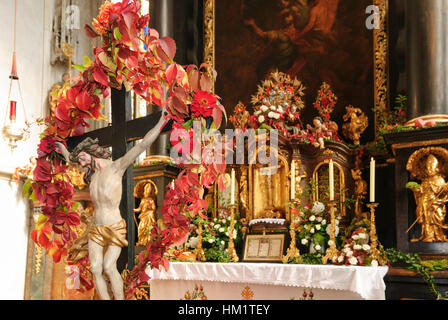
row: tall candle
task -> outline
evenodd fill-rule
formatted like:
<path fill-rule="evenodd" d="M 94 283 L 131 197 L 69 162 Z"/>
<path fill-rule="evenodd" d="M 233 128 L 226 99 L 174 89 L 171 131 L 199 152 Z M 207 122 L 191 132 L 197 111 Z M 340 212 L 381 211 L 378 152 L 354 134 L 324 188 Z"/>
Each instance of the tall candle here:
<path fill-rule="evenodd" d="M 17 103 L 16 101 L 11 100 L 10 103 L 10 120 L 16 120 Z"/>
<path fill-rule="evenodd" d="M 375 161 L 373 157 L 372 156 L 370 163 L 370 202 L 373 203 L 375 202 Z"/>
<path fill-rule="evenodd" d="M 330 201 L 333 201 L 334 199 L 334 169 L 333 160 L 330 160 L 329 167 L 329 185 Z"/>
<path fill-rule="evenodd" d="M 235 205 L 235 171 L 236 170 L 232 169 L 231 174 L 231 205 Z"/>
<path fill-rule="evenodd" d="M 295 198 L 295 162 L 293 159 L 291 166 L 291 200 L 294 200 Z"/>
<path fill-rule="evenodd" d="M 171 184 L 171 189 L 174 190 L 175 188 L 175 184 L 174 179 L 172 179 Z"/>

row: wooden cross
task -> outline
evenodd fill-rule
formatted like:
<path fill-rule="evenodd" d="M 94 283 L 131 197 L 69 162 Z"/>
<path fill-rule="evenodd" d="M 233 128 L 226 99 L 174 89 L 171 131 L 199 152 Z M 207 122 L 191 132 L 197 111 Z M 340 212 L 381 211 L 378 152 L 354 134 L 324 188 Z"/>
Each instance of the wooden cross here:
<path fill-rule="evenodd" d="M 69 151 L 73 149 L 76 145 L 89 136 L 93 139 L 98 138 L 99 144 L 103 147 L 112 147 L 112 159 L 115 160 L 123 156 L 133 145 L 133 141 L 142 139 L 146 133 L 156 125 L 161 115 L 161 111 L 144 117 L 132 120 L 132 112 L 131 93 L 124 90 L 120 90 L 112 89 L 111 100 L 112 98 L 112 125 L 86 133 L 81 136 L 73 137 L 69 138 L 67 142 Z M 123 270 L 127 264 L 129 269 L 134 268 L 136 227 L 133 218 L 134 201 L 133 192 L 134 185 L 133 178 L 133 168 L 131 165 L 126 171 L 123 180 L 123 188 L 122 197 L 120 205 L 120 211 L 127 224 L 127 231 L 128 247 L 122 251 L 121 255 L 117 263 L 119 270 Z M 170 130 L 169 126 L 165 126 L 162 132 L 166 132 Z"/>

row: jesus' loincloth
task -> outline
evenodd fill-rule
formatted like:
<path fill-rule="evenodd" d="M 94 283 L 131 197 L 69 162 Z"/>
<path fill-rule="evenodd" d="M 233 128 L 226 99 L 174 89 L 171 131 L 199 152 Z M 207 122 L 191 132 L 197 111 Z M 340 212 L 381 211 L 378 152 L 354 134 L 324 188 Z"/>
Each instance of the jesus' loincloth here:
<path fill-rule="evenodd" d="M 114 246 L 120 247 L 124 247 L 128 246 L 128 242 L 126 239 L 126 223 L 124 219 L 118 222 L 111 225 L 93 225 L 90 230 L 89 237 L 90 239 L 98 244 L 103 247 Z"/>

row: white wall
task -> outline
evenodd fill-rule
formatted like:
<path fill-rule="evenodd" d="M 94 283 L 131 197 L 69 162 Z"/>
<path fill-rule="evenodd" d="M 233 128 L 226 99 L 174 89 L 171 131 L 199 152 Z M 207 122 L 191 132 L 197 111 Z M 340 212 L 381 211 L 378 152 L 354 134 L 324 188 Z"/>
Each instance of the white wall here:
<path fill-rule="evenodd" d="M 29 209 L 26 201 L 21 198 L 21 185 L 10 180 L 10 175 L 16 167 L 28 164 L 30 156 L 35 156 L 39 140 L 38 136 L 39 128 L 34 125 L 30 139 L 25 142 L 21 142 L 13 154 L 4 139 L 0 137 L 0 219 L 2 226 L 0 233 L 0 242 L 2 246 L 0 262 L 0 299 L 23 299 L 25 278 Z M 32 120 L 47 115 L 48 92 L 53 83 L 60 81 L 62 73 L 67 69 L 61 65 L 50 66 L 50 45 L 52 34 L 52 23 L 56 0 L 18 0 L 17 29 L 17 53 L 18 69 L 24 102 L 28 116 Z M 0 0 L 0 126 L 2 126 L 4 115 L 6 111 L 13 46 L 13 34 L 14 0 Z M 81 8 L 81 20 L 75 62 L 79 64 L 79 58 L 86 54 L 86 49 L 91 55 L 91 41 L 84 36 L 83 25 L 91 21 L 91 17 L 97 13 L 99 0 L 76 0 L 75 3 Z"/>

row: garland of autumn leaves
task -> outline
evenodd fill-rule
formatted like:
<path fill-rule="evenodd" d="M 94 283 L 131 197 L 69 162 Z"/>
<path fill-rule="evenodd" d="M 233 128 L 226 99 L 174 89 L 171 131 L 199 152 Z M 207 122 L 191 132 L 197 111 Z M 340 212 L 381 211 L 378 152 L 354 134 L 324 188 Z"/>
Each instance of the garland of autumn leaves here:
<path fill-rule="evenodd" d="M 34 242 L 43 247 L 55 262 L 68 255 L 68 263 L 79 267 L 82 290 L 88 290 L 94 287 L 88 267 L 88 255 L 75 261 L 69 252 L 77 236 L 73 229 L 80 224 L 80 217 L 76 210 L 77 204 L 72 200 L 73 188 L 66 174 L 68 168 L 56 147 L 57 140 L 64 143 L 67 138 L 84 134 L 87 119 L 101 119 L 101 100 L 110 95 L 110 88 L 132 90 L 149 103 L 167 107 L 167 120 L 174 120 L 173 128 L 190 127 L 192 118 L 201 120 L 203 130 L 210 127 L 204 124 L 212 122 L 212 128 L 219 128 L 225 110 L 211 90 L 216 74 L 208 65 L 182 67 L 173 61 L 176 49 L 175 41 L 168 37 L 160 38 L 155 29 L 144 30 L 149 21 L 149 15 L 141 16 L 139 12 L 140 4 L 139 0 L 124 0 L 115 4 L 107 2 L 101 6 L 99 15 L 93 22 L 94 28 L 85 25 L 86 34 L 92 38 L 101 37 L 102 47 L 94 47 L 95 60 L 86 58 L 79 76 L 64 86 L 57 98 L 58 103 L 53 116 L 46 118 L 46 130 L 42 133 L 33 180 L 24 185 L 24 193 L 42 204 L 42 211 L 32 235 Z M 204 190 L 210 187 L 225 170 L 226 164 L 205 164 L 203 160 L 197 164 L 187 164 L 175 182 L 175 189 L 168 189 L 162 209 L 163 222 L 152 229 L 152 240 L 136 259 L 136 267 L 123 273 L 126 299 L 133 299 L 136 288 L 150 279 L 145 271 L 148 266 L 152 268 L 169 267 L 168 259 L 163 255 L 171 245 L 184 242 L 188 232 L 189 220 L 186 213 L 193 217 L 197 214 L 207 210 L 207 203 L 203 198 Z M 164 100 L 164 87 L 169 97 Z M 203 143 L 202 148 L 208 147 Z"/>

